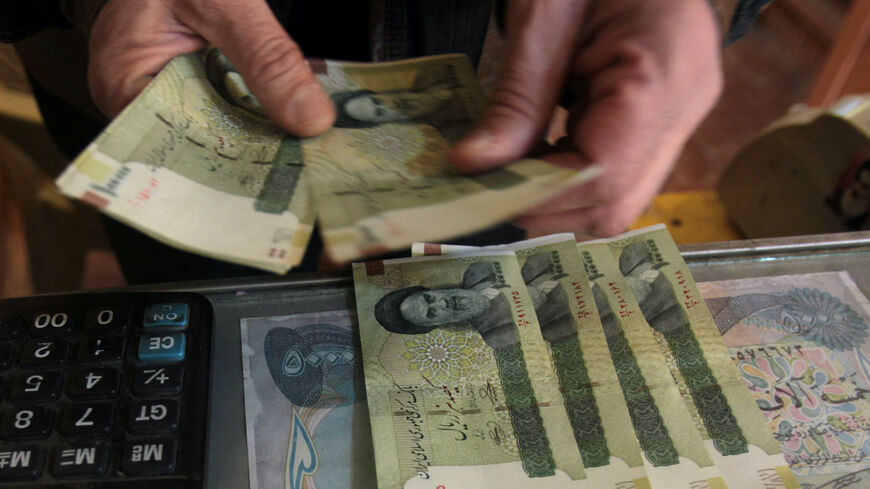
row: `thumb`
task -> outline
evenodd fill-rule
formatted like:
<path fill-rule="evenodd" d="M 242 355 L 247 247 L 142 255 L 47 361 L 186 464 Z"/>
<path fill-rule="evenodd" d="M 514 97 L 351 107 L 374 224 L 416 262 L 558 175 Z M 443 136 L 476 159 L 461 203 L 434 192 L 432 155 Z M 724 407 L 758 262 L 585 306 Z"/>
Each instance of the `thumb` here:
<path fill-rule="evenodd" d="M 286 33 L 263 0 L 238 1 L 234 0 L 200 2 L 202 6 L 193 13 L 190 24 L 221 51 L 236 68 L 269 117 L 282 128 L 299 137 L 310 137 L 323 132 L 330 128 L 335 118 L 335 109 L 327 94 L 315 78 L 299 47 Z"/>
<path fill-rule="evenodd" d="M 507 42 L 505 59 L 495 87 L 483 115 L 468 136 L 456 143 L 450 153 L 450 160 L 459 171 L 470 172 L 486 170 L 522 157 L 533 147 L 544 134 L 568 73 L 586 2 L 571 0 L 512 0 L 507 6 Z"/>

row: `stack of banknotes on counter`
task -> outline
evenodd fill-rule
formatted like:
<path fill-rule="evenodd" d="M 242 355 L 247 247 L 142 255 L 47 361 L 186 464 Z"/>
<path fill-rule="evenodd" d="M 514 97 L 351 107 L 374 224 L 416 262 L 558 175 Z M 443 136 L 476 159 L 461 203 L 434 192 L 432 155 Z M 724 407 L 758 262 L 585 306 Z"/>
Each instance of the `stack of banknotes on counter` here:
<path fill-rule="evenodd" d="M 334 261 L 342 262 L 407 247 L 415 240 L 442 240 L 491 227 L 561 191 L 596 176 L 596 166 L 578 172 L 532 159 L 520 160 L 488 172 L 467 176 L 459 175 L 446 160 L 447 148 L 469 130 L 486 102 L 467 57 L 448 55 L 389 63 L 351 63 L 311 60 L 311 67 L 335 104 L 338 116 L 334 127 L 320 136 L 299 141 L 270 122 L 240 76 L 218 50 L 210 49 L 176 58 L 165 67 L 152 82 L 56 180 L 63 194 L 89 202 L 105 213 L 165 243 L 198 254 L 283 274 L 301 261 L 317 218 L 325 247 Z"/>
<path fill-rule="evenodd" d="M 870 304 L 845 272 L 755 278 L 696 284 L 664 226 L 639 230 L 607 240 L 576 243 L 571 235 L 555 235 L 492 249 L 416 243 L 413 258 L 354 264 L 356 310 L 242 320 L 246 412 L 251 488 L 467 488 L 796 488 L 809 489 L 870 487 L 870 384 Z"/>

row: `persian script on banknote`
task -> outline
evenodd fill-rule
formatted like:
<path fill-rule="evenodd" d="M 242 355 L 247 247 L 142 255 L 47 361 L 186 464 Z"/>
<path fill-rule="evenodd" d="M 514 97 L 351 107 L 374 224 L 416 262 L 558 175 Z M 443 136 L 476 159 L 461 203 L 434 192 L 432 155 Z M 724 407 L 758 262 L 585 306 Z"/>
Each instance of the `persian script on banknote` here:
<path fill-rule="evenodd" d="M 804 487 L 864 487 L 870 467 L 870 341 L 870 304 L 846 271 L 706 282 L 697 284 L 737 367 L 764 415 L 790 466 Z"/>
<path fill-rule="evenodd" d="M 519 261 L 522 276 L 530 295 L 559 383 L 574 434 L 592 487 L 624 489 L 649 486 L 643 464 L 643 454 L 634 433 L 629 412 L 609 352 L 607 344 L 573 234 L 561 234 L 528 240 L 501 246 L 477 247 L 416 243 L 411 247 L 414 256 L 451 255 L 471 255 L 485 251 L 514 251 Z"/>
<path fill-rule="evenodd" d="M 468 60 L 459 54 L 380 64 L 311 61 L 311 66 L 335 103 L 339 116 L 334 128 L 315 138 L 299 140 L 284 133 L 268 120 L 234 67 L 213 47 L 202 52 L 183 55 L 170 62 L 152 82 L 60 176 L 56 182 L 65 195 L 86 201 L 111 216 L 167 244 L 199 254 L 280 273 L 301 262 L 318 212 L 326 247 L 336 262 L 410 245 L 414 239 L 440 239 L 471 232 L 497 224 L 533 204 L 597 174 L 595 166 L 579 172 L 533 160 L 521 160 L 492 171 L 472 176 L 460 176 L 446 160 L 446 149 L 470 127 L 485 102 Z"/>
<path fill-rule="evenodd" d="M 354 265 L 354 280 L 379 487 L 383 489 L 457 487 L 469 488 L 574 487 L 590 487 L 555 373 L 514 253 L 489 253 L 472 257 L 432 257 L 379 261 Z"/>
<path fill-rule="evenodd" d="M 251 489 L 330 489 L 338 487 L 376 488 L 374 460 L 358 336 L 354 315 L 349 311 L 331 311 L 289 316 L 242 319 L 241 326 L 243 373 L 250 484 Z"/>
<path fill-rule="evenodd" d="M 624 234 L 602 242 L 608 246 L 618 264 L 619 269 L 638 304 L 649 331 L 666 357 L 669 370 L 680 387 L 685 403 L 723 476 L 730 487 L 798 487 L 798 483 L 789 469 L 778 444 L 765 427 L 765 420 L 737 371 L 685 262 L 663 224 Z"/>

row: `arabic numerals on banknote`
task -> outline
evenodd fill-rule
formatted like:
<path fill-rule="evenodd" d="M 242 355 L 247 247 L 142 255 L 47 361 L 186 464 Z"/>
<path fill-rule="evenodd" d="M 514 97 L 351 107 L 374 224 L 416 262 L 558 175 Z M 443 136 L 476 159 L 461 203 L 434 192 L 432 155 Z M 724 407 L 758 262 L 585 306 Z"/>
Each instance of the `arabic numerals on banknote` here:
<path fill-rule="evenodd" d="M 370 441 L 371 436 L 357 332 L 352 312 L 344 310 L 285 316 L 242 319 L 241 326 L 245 411 L 251 488 L 324 489 L 339 487 L 375 488 L 374 457 Z"/>

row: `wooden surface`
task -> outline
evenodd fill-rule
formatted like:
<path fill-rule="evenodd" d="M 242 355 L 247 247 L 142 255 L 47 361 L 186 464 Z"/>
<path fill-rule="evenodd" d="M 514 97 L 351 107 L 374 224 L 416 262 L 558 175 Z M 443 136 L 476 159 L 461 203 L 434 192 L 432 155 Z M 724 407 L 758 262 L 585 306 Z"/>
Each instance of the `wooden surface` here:
<path fill-rule="evenodd" d="M 852 5 L 837 36 L 836 41 L 818 75 L 814 86 L 807 103 L 812 106 L 822 106 L 832 104 L 843 95 L 870 92 L 870 0 L 854 0 Z"/>

